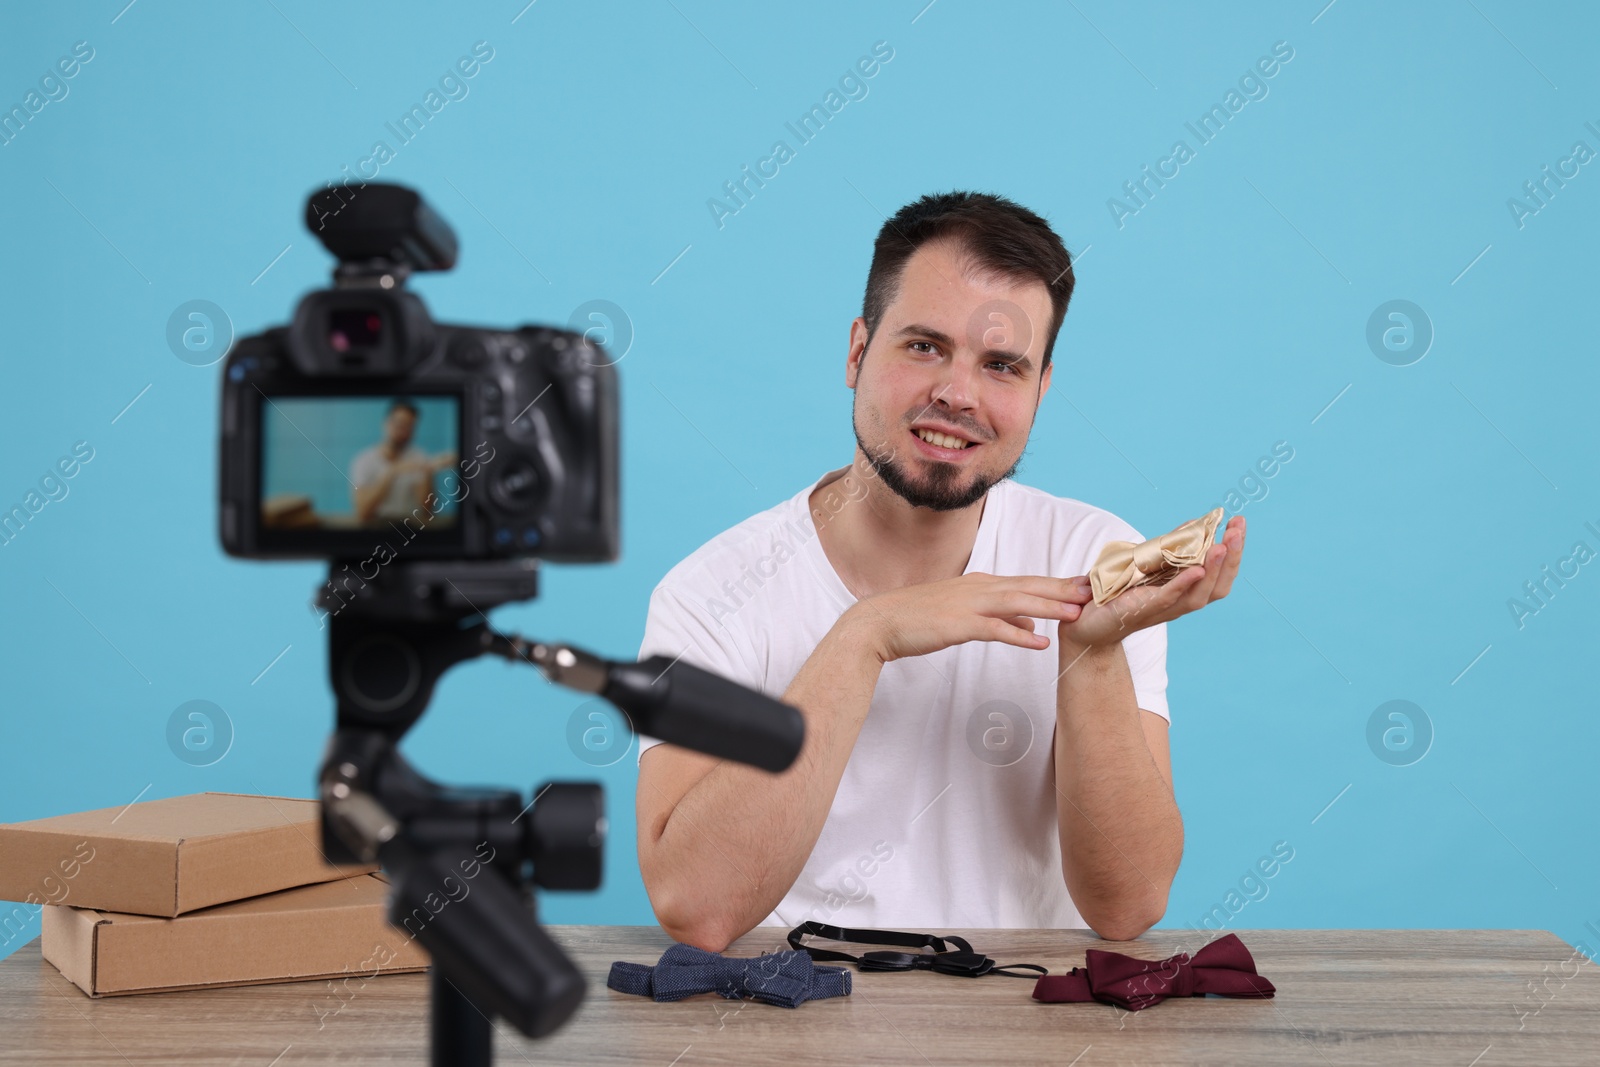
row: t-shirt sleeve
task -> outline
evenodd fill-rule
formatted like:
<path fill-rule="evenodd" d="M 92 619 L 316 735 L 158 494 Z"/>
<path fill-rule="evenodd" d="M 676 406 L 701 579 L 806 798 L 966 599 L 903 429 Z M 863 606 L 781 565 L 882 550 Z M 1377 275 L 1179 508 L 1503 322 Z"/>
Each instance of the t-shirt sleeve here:
<path fill-rule="evenodd" d="M 355 486 L 364 488 L 377 482 L 382 472 L 382 460 L 374 450 L 368 449 L 358 454 L 352 461 L 350 471 L 350 480 Z"/>
<path fill-rule="evenodd" d="M 1155 713 L 1171 722 L 1166 693 L 1168 678 L 1166 670 L 1167 623 L 1163 622 L 1137 631 L 1123 640 L 1124 653 L 1129 665 L 1139 708 Z"/>
<path fill-rule="evenodd" d="M 761 675 L 751 667 L 751 658 L 745 654 L 734 632 L 715 621 L 707 612 L 695 609 L 683 595 L 659 584 L 651 595 L 645 628 L 638 658 L 642 660 L 654 655 L 660 655 L 704 669 L 751 688 L 761 689 Z M 639 758 L 648 747 L 662 742 L 641 733 L 639 737 Z"/>

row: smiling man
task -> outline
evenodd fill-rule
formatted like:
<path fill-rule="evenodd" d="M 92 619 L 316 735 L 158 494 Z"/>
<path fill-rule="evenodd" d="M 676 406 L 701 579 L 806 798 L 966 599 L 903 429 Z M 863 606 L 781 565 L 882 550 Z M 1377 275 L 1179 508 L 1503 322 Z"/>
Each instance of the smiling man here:
<path fill-rule="evenodd" d="M 714 538 L 672 569 L 653 591 L 641 653 L 681 658 L 796 705 L 806 718 L 806 745 L 793 766 L 778 776 L 642 738 L 637 799 L 639 863 L 658 921 L 677 940 L 716 952 L 757 925 L 793 926 L 812 919 L 842 926 L 942 931 L 955 927 L 1090 927 L 1109 940 L 1134 939 L 1161 918 L 1182 851 L 1182 822 L 1173 794 L 1168 737 L 1165 623 L 1227 594 L 1243 553 L 1244 519 L 1236 516 L 1203 562 L 1163 586 L 1135 587 L 1105 606 L 1094 605 L 1086 573 L 1107 540 L 1145 540 L 1114 513 L 1012 481 L 1052 374 L 1051 353 L 1075 283 L 1067 250 L 1043 218 L 999 196 L 959 192 L 925 197 L 890 218 L 877 237 L 862 314 L 852 322 L 844 381 L 854 392 L 855 461 Z"/>
<path fill-rule="evenodd" d="M 415 403 L 402 398 L 393 401 L 386 412 L 382 425 L 382 440 L 357 454 L 351 462 L 349 480 L 352 487 L 353 510 L 359 523 L 366 524 L 432 515 L 427 501 L 432 494 L 434 476 L 456 463 L 453 451 L 431 456 L 413 443 L 420 414 Z"/>

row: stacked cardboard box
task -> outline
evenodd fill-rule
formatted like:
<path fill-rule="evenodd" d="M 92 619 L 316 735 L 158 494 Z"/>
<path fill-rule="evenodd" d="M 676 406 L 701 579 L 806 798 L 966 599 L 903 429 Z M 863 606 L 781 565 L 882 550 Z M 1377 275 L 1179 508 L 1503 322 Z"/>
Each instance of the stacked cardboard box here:
<path fill-rule="evenodd" d="M 0 826 L 0 898 L 44 905 L 41 942 L 42 955 L 87 994 L 97 996 L 423 970 L 429 961 L 421 946 L 385 921 L 386 883 L 374 866 L 329 866 L 320 852 L 317 802 L 299 799 L 226 793 L 204 793 Z"/>

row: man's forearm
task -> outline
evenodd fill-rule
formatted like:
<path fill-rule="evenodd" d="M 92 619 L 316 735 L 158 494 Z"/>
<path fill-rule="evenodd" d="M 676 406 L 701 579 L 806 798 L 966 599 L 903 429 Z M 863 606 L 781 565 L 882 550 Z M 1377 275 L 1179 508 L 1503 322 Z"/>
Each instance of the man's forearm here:
<path fill-rule="evenodd" d="M 841 620 L 815 649 L 782 697 L 801 710 L 807 727 L 802 751 L 790 769 L 776 775 L 724 760 L 691 787 L 674 808 L 651 850 L 649 889 L 664 927 L 679 939 L 716 952 L 764 920 L 793 885 L 819 837 L 872 698 L 883 663 L 858 638 L 849 620 Z"/>
<path fill-rule="evenodd" d="M 1064 671 L 1058 682 L 1054 761 L 1063 876 L 1077 908 L 1091 927 L 1108 939 L 1123 940 L 1139 936 L 1165 913 L 1167 895 L 1181 859 L 1183 838 L 1182 821 L 1171 788 L 1159 768 L 1145 738 L 1130 672 L 1121 642 L 1104 647 L 1084 649 L 1065 645 L 1059 650 Z"/>

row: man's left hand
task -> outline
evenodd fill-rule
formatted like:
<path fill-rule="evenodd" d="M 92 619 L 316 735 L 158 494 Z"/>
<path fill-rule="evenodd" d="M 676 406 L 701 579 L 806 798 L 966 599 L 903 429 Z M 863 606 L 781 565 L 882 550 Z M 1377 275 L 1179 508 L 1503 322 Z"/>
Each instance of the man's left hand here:
<path fill-rule="evenodd" d="M 1132 588 L 1102 606 L 1090 600 L 1083 605 L 1078 620 L 1060 622 L 1058 632 L 1061 652 L 1114 645 L 1134 632 L 1185 615 L 1227 595 L 1240 566 L 1245 539 L 1245 518 L 1241 515 L 1228 520 L 1222 539 L 1210 548 L 1203 563 L 1185 568 L 1164 586 L 1143 585 Z M 1088 590 L 1090 583 L 1087 574 L 1074 579 Z"/>

